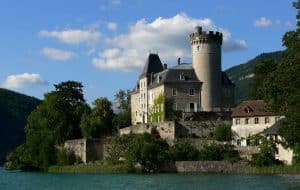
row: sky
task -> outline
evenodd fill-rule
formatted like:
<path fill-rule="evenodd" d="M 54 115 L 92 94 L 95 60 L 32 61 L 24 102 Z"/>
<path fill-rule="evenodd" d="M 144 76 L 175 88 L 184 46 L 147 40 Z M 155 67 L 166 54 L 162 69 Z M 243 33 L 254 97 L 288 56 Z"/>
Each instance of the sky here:
<path fill-rule="evenodd" d="M 178 57 L 184 62 L 191 63 L 191 51 L 188 36 L 193 30 L 195 26 L 202 26 L 204 30 L 222 31 L 223 35 L 222 56 L 222 66 L 223 70 L 242 63 L 264 52 L 283 50 L 282 37 L 285 32 L 296 29 L 296 10 L 292 6 L 292 0 L 211 0 L 207 1 L 191 0 L 187 1 L 181 0 L 96 0 L 28 0 L 24 1 L 16 0 L 0 0 L 0 22 L 2 26 L 0 30 L 0 87 L 9 89 L 42 99 L 44 94 L 53 90 L 53 85 L 68 80 L 82 81 L 86 100 L 90 103 L 100 97 L 106 97 L 113 101 L 115 93 L 120 89 L 132 89 L 135 84 L 149 53 L 158 53 L 163 63 L 167 63 L 169 67 L 174 66 Z"/>

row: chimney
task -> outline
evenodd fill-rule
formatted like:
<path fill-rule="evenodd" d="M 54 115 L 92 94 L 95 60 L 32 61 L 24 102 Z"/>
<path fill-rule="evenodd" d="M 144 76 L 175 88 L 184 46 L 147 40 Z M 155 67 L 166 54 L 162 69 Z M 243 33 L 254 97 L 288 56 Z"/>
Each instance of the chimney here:
<path fill-rule="evenodd" d="M 179 57 L 177 60 L 177 64 L 180 65 L 181 64 L 180 59 Z"/>
<path fill-rule="evenodd" d="M 163 64 L 163 69 L 166 70 L 167 68 L 167 64 Z"/>

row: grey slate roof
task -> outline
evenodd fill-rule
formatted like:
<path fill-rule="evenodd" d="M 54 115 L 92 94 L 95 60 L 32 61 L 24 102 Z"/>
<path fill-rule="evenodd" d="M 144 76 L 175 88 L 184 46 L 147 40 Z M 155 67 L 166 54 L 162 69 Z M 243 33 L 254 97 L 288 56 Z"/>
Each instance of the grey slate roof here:
<path fill-rule="evenodd" d="M 176 65 L 176 66 L 169 69 L 167 69 L 161 72 L 157 73 L 152 76 L 152 83 L 148 84 L 150 88 L 153 88 L 165 83 L 185 82 L 185 83 L 189 82 L 194 82 L 201 83 L 201 81 L 199 81 L 191 64 L 179 64 L 181 65 Z"/>
<path fill-rule="evenodd" d="M 197 82 L 198 83 L 202 83 L 202 81 L 199 81 L 197 77 L 193 67 L 192 64 L 188 63 L 184 63 L 178 64 L 173 67 L 164 70 L 163 65 L 160 60 L 158 54 L 149 54 L 144 68 L 142 73 L 139 78 L 146 77 L 148 78 L 148 87 L 150 88 L 154 88 L 161 85 L 165 83 L 173 83 L 177 82 L 184 83 L 193 83 Z M 230 85 L 234 85 L 228 77 L 225 72 L 222 72 L 222 84 L 226 86 Z M 139 89 L 139 84 L 137 81 L 137 83 L 133 91 L 133 92 L 137 92 Z"/>
<path fill-rule="evenodd" d="M 158 55 L 159 54 L 149 54 L 149 55 L 144 68 L 142 73 L 140 77 L 146 76 L 147 74 L 156 73 L 163 71 L 163 66 Z"/>
<path fill-rule="evenodd" d="M 279 121 L 277 122 L 268 128 L 263 131 L 262 133 L 266 135 L 274 135 L 278 134 L 279 129 L 280 125 L 281 122 Z"/>

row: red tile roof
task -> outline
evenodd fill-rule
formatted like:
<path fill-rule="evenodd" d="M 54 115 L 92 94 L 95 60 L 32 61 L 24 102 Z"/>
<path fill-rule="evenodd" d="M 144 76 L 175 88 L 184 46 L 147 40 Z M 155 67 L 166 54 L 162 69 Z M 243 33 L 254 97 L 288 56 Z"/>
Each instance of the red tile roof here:
<path fill-rule="evenodd" d="M 245 117 L 264 116 L 268 116 L 275 115 L 274 113 L 268 110 L 265 102 L 263 101 L 265 100 L 248 100 L 240 103 L 234 110 L 231 116 L 234 117 Z"/>

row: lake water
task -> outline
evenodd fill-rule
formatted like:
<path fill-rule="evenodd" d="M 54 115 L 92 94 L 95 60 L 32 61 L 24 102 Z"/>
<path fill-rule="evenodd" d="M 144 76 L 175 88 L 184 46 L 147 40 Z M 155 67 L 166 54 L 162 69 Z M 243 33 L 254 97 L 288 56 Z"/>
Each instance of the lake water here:
<path fill-rule="evenodd" d="M 210 174 L 155 174 L 151 175 L 131 174 L 59 174 L 39 173 L 17 172 L 10 172 L 6 171 L 2 168 L 0 168 L 0 190 L 90 190 L 101 189 L 105 190 L 116 189 L 133 190 L 137 189 L 150 190 L 154 190 L 158 189 L 163 190 L 167 189 L 176 190 L 190 190 L 194 189 L 201 190 L 276 190 L 300 189 L 300 176 L 272 176 L 250 175 L 232 175 Z"/>

